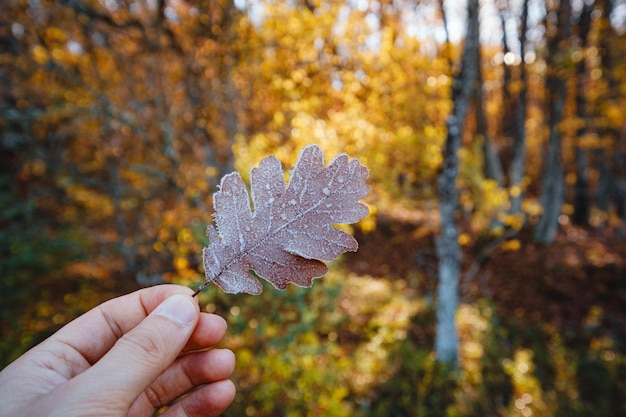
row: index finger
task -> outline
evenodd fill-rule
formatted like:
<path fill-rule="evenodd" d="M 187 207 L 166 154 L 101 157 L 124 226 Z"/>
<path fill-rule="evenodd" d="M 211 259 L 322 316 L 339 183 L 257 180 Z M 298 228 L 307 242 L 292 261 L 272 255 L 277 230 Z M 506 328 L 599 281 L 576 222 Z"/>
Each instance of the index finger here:
<path fill-rule="evenodd" d="M 227 324 L 225 320 L 220 316 L 214 314 L 202 312 L 204 313 L 201 313 L 197 324 L 187 344 L 182 352 L 186 352 L 198 350 L 203 350 L 218 344 L 223 338 L 226 332 Z"/>

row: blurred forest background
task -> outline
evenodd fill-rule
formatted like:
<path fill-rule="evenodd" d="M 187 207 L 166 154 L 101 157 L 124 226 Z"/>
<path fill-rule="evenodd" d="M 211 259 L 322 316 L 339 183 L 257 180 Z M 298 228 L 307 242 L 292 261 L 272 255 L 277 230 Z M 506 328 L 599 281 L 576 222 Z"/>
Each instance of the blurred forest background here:
<path fill-rule="evenodd" d="M 352 228 L 362 247 L 356 254 L 344 255 L 312 289 L 266 290 L 260 297 L 224 295 L 214 285 L 201 294 L 201 303 L 230 322 L 226 345 L 237 353 L 237 397 L 226 416 L 626 416 L 626 3 L 622 0 L 490 0 L 462 2 L 435 0 L 3 0 L 0 5 L 0 365 L 5 365 L 71 319 L 108 298 L 148 285 L 171 281 L 195 287 L 203 280 L 200 257 L 212 211 L 211 197 L 221 176 L 237 168 L 245 177 L 264 155 L 275 154 L 289 169 L 304 144 L 319 143 L 329 159 L 344 151 L 371 168 L 370 216 Z M 439 265 L 445 236 L 451 236 L 458 252 L 458 365 L 448 365 L 434 354 Z M 440 234 L 445 220 L 453 233 Z"/>

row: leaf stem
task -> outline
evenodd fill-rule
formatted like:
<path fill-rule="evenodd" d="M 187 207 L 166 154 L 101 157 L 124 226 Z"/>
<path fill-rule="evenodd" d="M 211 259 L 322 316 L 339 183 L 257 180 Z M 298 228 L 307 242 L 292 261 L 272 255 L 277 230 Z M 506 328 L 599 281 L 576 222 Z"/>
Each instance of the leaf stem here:
<path fill-rule="evenodd" d="M 192 294 L 192 298 L 198 295 L 202 290 L 208 286 L 209 282 L 204 282 L 203 284 L 199 286 L 197 290 Z"/>

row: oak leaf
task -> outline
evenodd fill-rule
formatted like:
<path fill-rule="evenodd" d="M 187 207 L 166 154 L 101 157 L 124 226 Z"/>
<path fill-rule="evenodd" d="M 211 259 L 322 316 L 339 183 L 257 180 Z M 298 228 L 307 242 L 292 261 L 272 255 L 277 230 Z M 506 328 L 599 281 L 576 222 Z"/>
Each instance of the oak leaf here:
<path fill-rule="evenodd" d="M 333 225 L 356 223 L 368 214 L 368 208 L 358 201 L 370 192 L 366 182 L 369 170 L 357 160 L 341 153 L 325 168 L 322 150 L 316 145 L 309 145 L 302 150 L 286 185 L 280 162 L 273 156 L 266 157 L 251 172 L 250 186 L 254 211 L 250 204 L 250 195 L 240 175 L 236 171 L 222 178 L 219 189 L 213 197 L 215 226 L 208 225 L 209 246 L 203 249 L 203 262 L 206 280 L 196 294 L 213 281 L 227 293 L 241 293 L 258 294 L 262 292 L 262 286 L 257 277 L 261 277 L 283 291 L 289 283 L 304 287 L 311 287 L 313 279 L 323 276 L 327 271 L 326 261 L 331 261 L 344 252 L 358 250 L 358 243 L 354 238 Z"/>

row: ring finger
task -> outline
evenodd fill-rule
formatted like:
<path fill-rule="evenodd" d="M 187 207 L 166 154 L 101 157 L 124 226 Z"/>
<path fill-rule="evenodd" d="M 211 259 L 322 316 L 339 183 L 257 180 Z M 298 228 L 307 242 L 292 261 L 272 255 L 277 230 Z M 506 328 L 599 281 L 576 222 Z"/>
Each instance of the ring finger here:
<path fill-rule="evenodd" d="M 155 381 L 137 398 L 128 415 L 144 415 L 146 410 L 155 410 L 170 403 L 197 386 L 227 379 L 233 373 L 235 362 L 234 354 L 229 349 L 215 349 L 207 351 L 190 353 L 179 358 Z"/>

